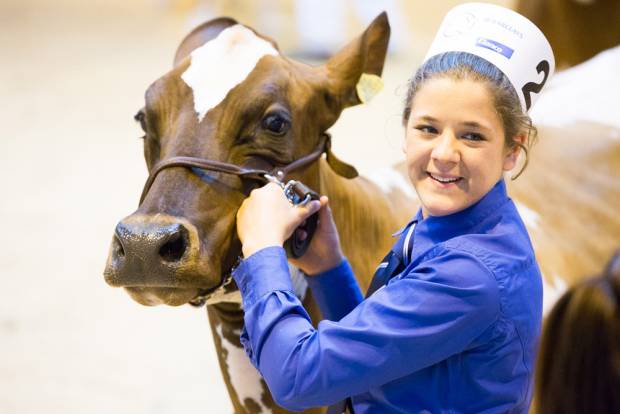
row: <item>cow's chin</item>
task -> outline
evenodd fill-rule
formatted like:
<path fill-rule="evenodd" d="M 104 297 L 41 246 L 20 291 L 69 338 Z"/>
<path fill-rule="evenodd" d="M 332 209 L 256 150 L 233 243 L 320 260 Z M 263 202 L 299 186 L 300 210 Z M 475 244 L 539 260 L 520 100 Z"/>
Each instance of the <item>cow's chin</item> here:
<path fill-rule="evenodd" d="M 132 287 L 124 287 L 133 300 L 145 306 L 152 306 L 164 304 L 171 306 L 179 306 L 187 303 L 197 296 L 199 293 L 199 288 L 178 288 L 156 287 Z"/>

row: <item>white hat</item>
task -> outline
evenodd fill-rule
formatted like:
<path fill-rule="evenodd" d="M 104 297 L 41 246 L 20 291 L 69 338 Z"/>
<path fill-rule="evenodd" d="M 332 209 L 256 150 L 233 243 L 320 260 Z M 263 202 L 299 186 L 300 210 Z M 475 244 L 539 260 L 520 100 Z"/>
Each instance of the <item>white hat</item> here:
<path fill-rule="evenodd" d="M 542 88 L 554 71 L 555 63 L 551 47 L 544 35 L 531 21 L 512 10 L 495 5 L 482 3 L 466 3 L 453 8 L 446 15 L 424 60 L 445 52 L 458 51 L 474 54 L 490 62 L 503 72 L 515 88 L 524 112 L 528 111 L 536 100 Z"/>

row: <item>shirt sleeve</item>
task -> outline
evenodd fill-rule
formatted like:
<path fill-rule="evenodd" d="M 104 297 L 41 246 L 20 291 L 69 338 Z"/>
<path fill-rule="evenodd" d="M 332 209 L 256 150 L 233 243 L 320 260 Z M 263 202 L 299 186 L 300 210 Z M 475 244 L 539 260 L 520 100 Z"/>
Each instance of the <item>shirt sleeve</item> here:
<path fill-rule="evenodd" d="M 327 271 L 314 276 L 307 276 L 306 280 L 312 292 L 313 297 L 317 303 L 324 319 L 337 321 L 342 318 L 358 305 L 362 301 L 363 297 L 359 286 L 348 261 L 345 258 L 339 265 Z"/>
<path fill-rule="evenodd" d="M 331 404 L 349 396 L 358 394 L 437 363 L 464 350 L 495 321 L 499 312 L 499 296 L 495 279 L 485 266 L 469 253 L 444 249 L 407 273 L 391 280 L 389 284 L 358 305 L 339 321 L 324 320 L 314 329 L 304 308 L 292 292 L 284 251 L 280 248 L 266 248 L 247 259 L 236 269 L 234 276 L 243 296 L 245 315 L 245 327 L 241 338 L 247 353 L 266 381 L 276 402 L 289 410 L 301 410 L 311 407 Z"/>

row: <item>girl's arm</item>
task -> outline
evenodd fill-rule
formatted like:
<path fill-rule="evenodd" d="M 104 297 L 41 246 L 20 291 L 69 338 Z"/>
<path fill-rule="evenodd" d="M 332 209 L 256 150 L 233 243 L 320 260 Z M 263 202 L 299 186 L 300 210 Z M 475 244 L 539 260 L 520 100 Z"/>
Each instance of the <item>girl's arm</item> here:
<path fill-rule="evenodd" d="M 437 363 L 468 348 L 474 340 L 490 327 L 499 315 L 499 296 L 495 278 L 483 264 L 469 253 L 444 249 L 406 275 L 391 280 L 388 285 L 360 303 L 339 321 L 321 321 L 315 330 L 305 310 L 293 293 L 284 248 L 268 247 L 257 252 L 242 262 L 233 275 L 242 293 L 245 315 L 245 325 L 241 340 L 250 359 L 262 374 L 276 402 L 287 409 L 300 410 L 310 407 L 332 404 L 349 396 L 358 394 Z M 328 301 L 337 300 L 338 293 Z"/>

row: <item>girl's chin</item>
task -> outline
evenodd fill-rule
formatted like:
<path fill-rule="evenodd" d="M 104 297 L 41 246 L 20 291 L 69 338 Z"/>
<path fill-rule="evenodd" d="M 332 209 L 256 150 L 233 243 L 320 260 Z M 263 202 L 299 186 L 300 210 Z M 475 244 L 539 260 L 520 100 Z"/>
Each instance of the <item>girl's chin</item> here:
<path fill-rule="evenodd" d="M 439 217 L 448 215 L 453 214 L 465 209 L 468 205 L 464 202 L 455 202 L 452 200 L 430 200 L 426 203 L 423 202 L 423 211 L 425 216 L 430 216 Z"/>
<path fill-rule="evenodd" d="M 448 210 L 442 209 L 443 210 L 435 209 L 427 209 L 425 213 L 424 214 L 425 217 L 429 216 L 434 217 L 441 217 L 450 215 L 462 210 L 463 209 L 457 209 L 453 210 L 449 209 Z"/>

